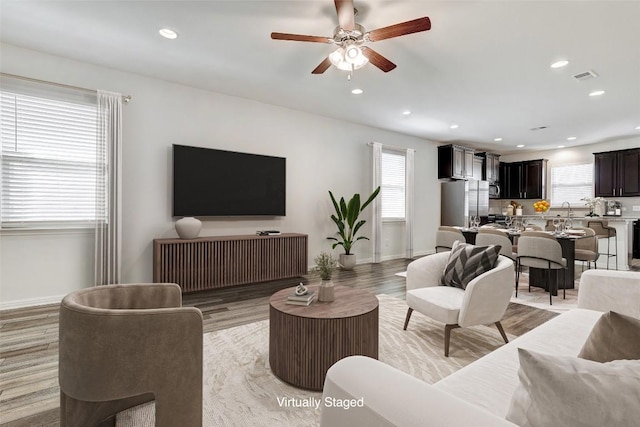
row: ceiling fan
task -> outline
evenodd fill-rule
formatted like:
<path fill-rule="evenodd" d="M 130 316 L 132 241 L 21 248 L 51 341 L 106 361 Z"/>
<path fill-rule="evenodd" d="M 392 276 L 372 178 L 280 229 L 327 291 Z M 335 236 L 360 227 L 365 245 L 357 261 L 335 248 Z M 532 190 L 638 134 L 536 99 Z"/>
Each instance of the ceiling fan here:
<path fill-rule="evenodd" d="M 395 64 L 369 47 L 363 44 L 429 30 L 431 26 L 430 19 L 425 17 L 369 31 L 354 21 L 357 11 L 354 7 L 352 0 L 334 0 L 338 19 L 338 25 L 334 31 L 333 37 L 328 37 L 292 34 L 275 32 L 271 33 L 271 39 L 334 44 L 339 48 L 326 58 L 312 71 L 312 74 L 323 74 L 332 64 L 339 69 L 350 72 L 349 77 L 353 71 L 360 68 L 369 62 L 384 72 L 388 72 L 396 68 Z"/>

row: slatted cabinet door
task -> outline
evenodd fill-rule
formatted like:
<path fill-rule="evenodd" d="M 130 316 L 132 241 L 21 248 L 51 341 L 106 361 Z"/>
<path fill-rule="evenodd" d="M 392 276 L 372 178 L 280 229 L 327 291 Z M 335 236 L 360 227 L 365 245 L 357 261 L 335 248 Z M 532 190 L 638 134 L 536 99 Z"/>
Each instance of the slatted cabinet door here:
<path fill-rule="evenodd" d="M 307 235 L 294 233 L 288 233 L 275 236 L 220 236 L 206 237 L 188 240 L 180 239 L 154 239 L 153 280 L 157 283 L 178 283 L 184 292 L 191 292 L 261 282 L 306 275 L 308 266 Z"/>

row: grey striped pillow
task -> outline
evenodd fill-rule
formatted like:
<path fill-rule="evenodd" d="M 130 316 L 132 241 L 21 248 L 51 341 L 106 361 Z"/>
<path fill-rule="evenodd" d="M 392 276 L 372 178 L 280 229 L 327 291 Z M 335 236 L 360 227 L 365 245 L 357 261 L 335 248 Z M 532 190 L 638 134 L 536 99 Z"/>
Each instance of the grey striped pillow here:
<path fill-rule="evenodd" d="M 464 290 L 470 281 L 476 277 L 494 268 L 501 249 L 501 245 L 476 246 L 455 241 L 451 251 L 441 279 L 442 284 L 446 286 L 458 287 Z"/>

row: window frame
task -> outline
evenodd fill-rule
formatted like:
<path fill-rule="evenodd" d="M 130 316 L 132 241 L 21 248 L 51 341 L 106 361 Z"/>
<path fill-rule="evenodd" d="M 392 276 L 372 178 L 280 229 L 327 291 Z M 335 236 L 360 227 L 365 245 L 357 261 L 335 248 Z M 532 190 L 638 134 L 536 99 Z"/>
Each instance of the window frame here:
<path fill-rule="evenodd" d="M 390 149 L 383 147 L 381 154 L 381 192 L 380 196 L 381 210 L 381 220 L 383 223 L 402 222 L 406 222 L 406 218 L 407 196 L 406 192 L 407 182 L 407 164 L 406 166 L 407 158 L 406 153 L 403 151 Z M 385 173 L 384 160 L 385 156 L 393 155 L 392 156 L 402 157 L 403 161 L 403 165 L 402 170 L 403 174 L 402 191 L 404 203 L 403 206 L 403 216 L 384 216 L 384 201 L 383 192 L 385 188 L 392 187 L 397 188 L 398 186 L 385 185 L 384 181 L 385 179 Z"/>
<path fill-rule="evenodd" d="M 5 131 L 14 132 L 15 136 L 0 146 L 0 230 L 18 232 L 22 230 L 59 230 L 63 232 L 93 228 L 107 220 L 107 205 L 99 200 L 98 191 L 99 181 L 106 179 L 106 158 L 102 157 L 101 166 L 98 157 L 98 106 L 96 94 L 73 89 L 55 87 L 42 83 L 27 82 L 16 78 L 2 76 L 2 108 L 14 108 L 13 115 L 11 111 L 3 111 Z M 17 213 L 10 214 L 6 194 L 17 189 L 32 191 L 35 201 L 45 193 L 45 188 L 38 194 L 38 181 L 46 180 L 49 175 L 69 180 L 67 188 L 55 193 L 60 203 L 58 214 L 63 216 L 77 208 L 77 203 L 82 200 L 86 201 L 84 212 L 87 216 L 81 219 L 56 219 L 55 210 L 44 211 L 42 219 L 30 219 L 29 214 L 38 214 L 37 208 L 28 207 L 23 215 Z M 40 121 L 44 123 L 47 117 L 58 119 L 66 114 L 70 119 L 63 118 L 51 125 L 43 125 L 42 130 L 37 127 L 38 120 L 22 121 L 26 112 L 18 110 L 18 104 L 5 104 L 7 99 L 19 102 L 26 100 L 32 103 L 26 111 L 42 114 Z M 32 187 L 20 183 L 17 187 L 9 187 L 8 178 L 19 179 L 23 172 L 9 169 L 10 163 L 14 169 L 21 161 L 25 166 L 25 177 L 36 182 Z M 61 135 L 60 141 L 75 144 L 79 143 L 75 152 L 66 148 L 55 147 L 56 138 Z M 65 136 L 70 129 L 82 133 L 81 137 L 71 139 Z M 65 200 L 65 190 L 71 195 L 75 193 L 79 198 Z M 26 124 L 37 124 L 28 128 L 20 136 L 20 128 Z M 47 132 L 44 137 L 34 136 L 34 131 L 43 130 Z M 7 150 L 5 146 L 15 145 L 18 150 Z M 19 200 L 12 208 L 20 210 L 21 205 Z M 81 145 L 94 140 L 91 146 Z M 60 129 L 52 130 L 59 123 Z M 47 199 L 40 199 L 44 205 Z M 48 152 L 47 146 L 54 148 Z M 48 116 L 47 113 L 60 115 Z M 75 178 L 84 177 L 84 181 Z"/>
<path fill-rule="evenodd" d="M 580 208 L 583 207 L 578 205 L 585 202 L 580 199 L 587 197 L 593 197 L 594 193 L 594 182 L 595 176 L 594 167 L 594 163 L 586 161 L 579 163 L 552 165 L 549 170 L 550 177 L 549 184 L 551 208 L 561 208 L 563 202 L 569 202 L 572 206 L 572 208 Z M 574 168 L 577 167 L 583 167 L 590 171 L 590 182 L 585 182 L 580 185 L 575 183 L 567 185 L 559 185 L 555 183 L 554 178 L 555 176 L 554 169 L 567 168 Z M 588 194 L 579 194 L 578 200 L 556 200 L 555 193 L 557 188 L 569 188 L 573 187 L 582 188 L 586 188 L 588 184 L 589 189 Z"/>

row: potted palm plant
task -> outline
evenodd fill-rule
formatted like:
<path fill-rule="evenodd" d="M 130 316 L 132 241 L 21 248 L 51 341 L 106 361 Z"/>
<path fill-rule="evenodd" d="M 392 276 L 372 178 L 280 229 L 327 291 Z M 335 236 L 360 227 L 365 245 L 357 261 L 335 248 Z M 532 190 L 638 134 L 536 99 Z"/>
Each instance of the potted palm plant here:
<path fill-rule="evenodd" d="M 318 301 L 323 302 L 330 302 L 334 300 L 334 285 L 331 280 L 333 271 L 335 269 L 337 262 L 330 253 L 322 252 L 314 258 L 316 265 L 313 270 L 316 273 L 321 277 L 321 284 L 318 296 Z"/>
<path fill-rule="evenodd" d="M 331 191 L 328 191 L 336 213 L 331 215 L 331 219 L 336 225 L 338 229 L 337 233 L 338 237 L 328 237 L 326 238 L 335 242 L 332 247 L 334 249 L 338 246 L 342 246 L 345 252 L 339 256 L 339 262 L 342 268 L 347 269 L 352 269 L 356 262 L 356 255 L 351 253 L 352 246 L 359 240 L 369 240 L 368 237 L 355 235 L 367 221 L 358 219 L 361 212 L 373 201 L 380 191 L 379 186 L 368 198 L 362 205 L 360 199 L 360 194 L 356 193 L 347 203 L 342 196 L 338 203 Z"/>

